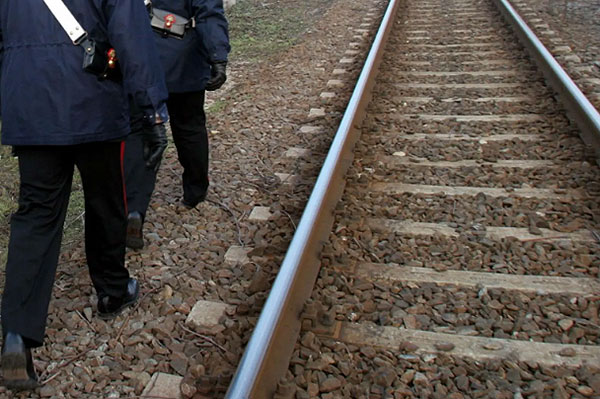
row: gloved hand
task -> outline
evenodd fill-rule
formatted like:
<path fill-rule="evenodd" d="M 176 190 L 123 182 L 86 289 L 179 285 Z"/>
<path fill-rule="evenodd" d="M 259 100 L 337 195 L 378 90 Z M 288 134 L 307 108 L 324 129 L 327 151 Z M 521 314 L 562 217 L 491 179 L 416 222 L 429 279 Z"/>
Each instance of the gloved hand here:
<path fill-rule="evenodd" d="M 227 78 L 226 71 L 227 61 L 222 61 L 211 64 L 211 77 L 206 85 L 205 90 L 209 91 L 213 91 L 219 89 L 225 82 Z"/>
<path fill-rule="evenodd" d="M 155 171 L 158 170 L 162 157 L 168 143 L 164 123 L 158 123 L 151 126 L 147 126 L 143 128 L 143 155 L 147 167 Z"/>

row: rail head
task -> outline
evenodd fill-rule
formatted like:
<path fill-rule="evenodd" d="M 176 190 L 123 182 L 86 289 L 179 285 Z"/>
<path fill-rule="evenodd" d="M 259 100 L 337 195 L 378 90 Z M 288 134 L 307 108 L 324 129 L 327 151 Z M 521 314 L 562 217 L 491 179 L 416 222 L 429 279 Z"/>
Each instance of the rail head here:
<path fill-rule="evenodd" d="M 226 394 L 227 399 L 243 399 L 272 397 L 280 380 L 285 376 L 293 349 L 300 330 L 300 318 L 305 302 L 309 298 L 319 270 L 319 254 L 333 224 L 333 209 L 340 198 L 343 190 L 342 180 L 352 160 L 354 145 L 360 133 L 358 129 L 362 122 L 386 41 L 395 19 L 399 0 L 390 0 L 346 110 L 309 199 L 297 229 L 240 363 Z"/>
<path fill-rule="evenodd" d="M 568 117 L 577 125 L 581 132 L 581 139 L 595 151 L 596 162 L 600 164 L 600 114 L 582 92 L 533 32 L 512 6 L 508 0 L 493 0 L 497 7 L 513 28 L 524 46 L 529 52 L 537 64 L 567 110 Z"/>

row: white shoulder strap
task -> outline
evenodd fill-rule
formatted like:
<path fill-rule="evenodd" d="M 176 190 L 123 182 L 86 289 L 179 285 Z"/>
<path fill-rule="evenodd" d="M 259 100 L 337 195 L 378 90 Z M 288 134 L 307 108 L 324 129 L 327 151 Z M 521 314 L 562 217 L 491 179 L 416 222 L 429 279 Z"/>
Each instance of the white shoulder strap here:
<path fill-rule="evenodd" d="M 44 0 L 44 2 L 75 45 L 79 44 L 87 37 L 87 33 L 81 26 L 70 11 L 63 2 L 62 0 Z"/>

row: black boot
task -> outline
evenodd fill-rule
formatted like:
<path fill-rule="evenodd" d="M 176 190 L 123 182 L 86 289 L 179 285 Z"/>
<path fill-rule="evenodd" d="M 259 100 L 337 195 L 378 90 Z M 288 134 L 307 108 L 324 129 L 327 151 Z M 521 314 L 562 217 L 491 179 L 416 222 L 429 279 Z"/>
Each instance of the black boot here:
<path fill-rule="evenodd" d="M 98 316 L 102 319 L 106 320 L 114 318 L 126 308 L 136 302 L 139 296 L 139 285 L 136 279 L 130 277 L 128 284 L 126 293 L 124 297 L 118 298 L 107 296 L 99 297 L 98 302 Z"/>
<path fill-rule="evenodd" d="M 205 191 L 202 195 L 195 197 L 191 197 L 190 195 L 186 196 L 184 192 L 184 198 L 181 200 L 181 204 L 187 209 L 191 209 L 195 208 L 198 204 L 205 201 L 208 193 Z"/>
<path fill-rule="evenodd" d="M 1 362 L 4 384 L 8 389 L 23 390 L 33 390 L 39 386 L 36 373 L 34 369 L 32 357 L 30 349 L 25 347 L 23 339 L 18 333 L 7 332 L 5 336 L 2 351 L 2 358 Z"/>
<path fill-rule="evenodd" d="M 126 246 L 132 249 L 138 250 L 143 248 L 144 244 L 143 237 L 143 217 L 138 211 L 134 211 L 128 214 L 127 222 Z"/>

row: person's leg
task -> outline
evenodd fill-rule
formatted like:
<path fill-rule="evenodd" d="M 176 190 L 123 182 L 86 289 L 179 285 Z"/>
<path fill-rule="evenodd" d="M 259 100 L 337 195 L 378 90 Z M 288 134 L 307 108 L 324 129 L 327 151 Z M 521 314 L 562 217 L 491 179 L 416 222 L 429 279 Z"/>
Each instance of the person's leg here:
<path fill-rule="evenodd" d="M 168 106 L 170 117 L 170 123 L 174 142 L 177 149 L 178 158 L 184 170 L 182 178 L 183 182 L 183 201 L 185 205 L 193 207 L 206 198 L 209 182 L 208 174 L 209 162 L 209 146 L 204 107 L 205 91 L 184 93 L 171 93 L 168 102 Z"/>
<path fill-rule="evenodd" d="M 80 172 L 84 191 L 85 213 L 85 244 L 87 261 L 91 279 L 96 290 L 100 302 L 103 297 L 124 298 L 127 294 L 129 274 L 124 264 L 125 250 L 126 220 L 126 214 L 123 172 L 124 142 L 99 142 L 77 146 L 76 164 Z"/>
<path fill-rule="evenodd" d="M 127 206 L 128 216 L 126 240 L 126 245 L 133 249 L 142 249 L 144 244 L 143 237 L 143 223 L 155 186 L 157 171 L 150 168 L 146 167 L 143 153 L 144 149 L 143 140 L 143 126 L 142 122 L 143 116 L 140 112 L 133 111 L 131 118 L 131 132 L 127 138 L 125 144 L 124 167 L 125 184 L 127 197 Z"/>
<path fill-rule="evenodd" d="M 18 209 L 11 218 L 11 228 L 1 309 L 3 334 L 2 363 L 3 384 L 12 389 L 34 389 L 38 384 L 30 348 L 40 346 L 44 338 L 47 314 L 56 272 L 64 223 L 72 182 L 73 166 L 68 147 L 22 147 L 15 149 L 19 159 L 20 185 Z"/>
<path fill-rule="evenodd" d="M 144 217 L 148 208 L 155 185 L 157 172 L 150 168 L 146 167 L 143 152 L 143 137 L 142 114 L 138 114 L 132 115 L 131 132 L 128 136 L 125 143 L 124 164 L 124 169 L 125 183 L 127 198 L 127 212 L 138 212 Z"/>
<path fill-rule="evenodd" d="M 19 208 L 12 216 L 3 294 L 1 308 L 3 333 L 17 333 L 23 337 L 27 347 L 41 346 L 44 337 L 47 313 L 57 266 L 65 217 L 72 183 L 73 165 L 67 148 L 59 147 L 19 147 L 17 151 L 19 163 L 20 181 Z"/>

